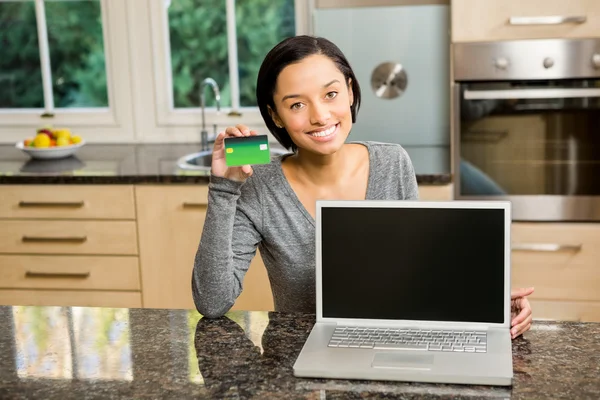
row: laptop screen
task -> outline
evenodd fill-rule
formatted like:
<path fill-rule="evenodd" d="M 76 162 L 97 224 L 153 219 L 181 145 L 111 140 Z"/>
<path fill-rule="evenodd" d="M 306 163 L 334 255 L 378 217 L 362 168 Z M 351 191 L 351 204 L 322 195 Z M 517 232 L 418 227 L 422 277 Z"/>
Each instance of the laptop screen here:
<path fill-rule="evenodd" d="M 503 323 L 504 317 L 505 209 L 420 208 L 322 207 L 321 212 L 322 285 L 322 316 L 328 318 L 378 319 Z"/>

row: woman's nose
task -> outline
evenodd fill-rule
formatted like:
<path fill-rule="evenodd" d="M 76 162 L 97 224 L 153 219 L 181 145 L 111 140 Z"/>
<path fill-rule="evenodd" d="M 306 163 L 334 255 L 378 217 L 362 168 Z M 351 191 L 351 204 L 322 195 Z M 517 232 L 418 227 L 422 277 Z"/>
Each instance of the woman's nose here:
<path fill-rule="evenodd" d="M 331 116 L 329 109 L 326 105 L 322 104 L 316 104 L 311 107 L 311 123 L 315 125 L 325 125 Z"/>

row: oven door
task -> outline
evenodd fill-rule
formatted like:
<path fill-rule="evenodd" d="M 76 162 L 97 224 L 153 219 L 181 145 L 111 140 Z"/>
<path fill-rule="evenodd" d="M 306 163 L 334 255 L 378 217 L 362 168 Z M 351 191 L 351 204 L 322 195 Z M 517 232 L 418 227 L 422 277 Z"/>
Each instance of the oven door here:
<path fill-rule="evenodd" d="M 455 199 L 507 199 L 512 202 L 513 220 L 532 221 L 600 221 L 600 80 L 580 79 L 576 80 L 460 83 L 455 86 L 455 138 L 454 143 Z"/>

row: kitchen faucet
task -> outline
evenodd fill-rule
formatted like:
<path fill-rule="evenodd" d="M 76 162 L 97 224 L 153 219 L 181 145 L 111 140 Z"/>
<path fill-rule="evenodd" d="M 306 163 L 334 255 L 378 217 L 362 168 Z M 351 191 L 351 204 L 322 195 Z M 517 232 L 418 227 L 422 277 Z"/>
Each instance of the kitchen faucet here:
<path fill-rule="evenodd" d="M 209 77 L 203 80 L 200 86 L 200 95 L 202 127 L 201 136 L 201 151 L 205 151 L 209 150 L 209 144 L 214 143 L 217 135 L 216 130 L 216 124 L 213 124 L 213 136 L 211 140 L 209 140 L 208 135 L 205 124 L 205 87 L 210 86 L 213 91 L 216 103 L 217 111 L 218 113 L 220 110 L 220 92 L 219 87 L 215 80 Z"/>

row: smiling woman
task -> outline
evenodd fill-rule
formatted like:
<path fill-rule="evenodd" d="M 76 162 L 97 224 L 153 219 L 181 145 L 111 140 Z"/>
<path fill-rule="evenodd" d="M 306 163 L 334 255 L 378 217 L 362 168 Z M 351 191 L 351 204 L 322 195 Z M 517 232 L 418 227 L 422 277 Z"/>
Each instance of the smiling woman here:
<path fill-rule="evenodd" d="M 257 135 L 243 125 L 228 128 L 218 136 L 214 146 L 207 216 L 195 262 L 192 284 L 195 303 L 200 312 L 207 317 L 217 317 L 228 311 L 241 291 L 244 276 L 254 255 L 259 248 L 271 282 L 276 310 L 315 312 L 315 201 L 321 199 L 416 199 L 418 194 L 415 173 L 406 151 L 399 145 L 370 142 L 345 143 L 358 112 L 360 101 L 360 86 L 347 60 L 338 47 L 326 39 L 307 36 L 297 36 L 283 40 L 269 52 L 262 63 L 257 80 L 257 103 L 267 126 L 284 147 L 295 150 L 292 154 L 274 157 L 269 165 L 227 167 L 224 160 L 224 138 Z"/>

